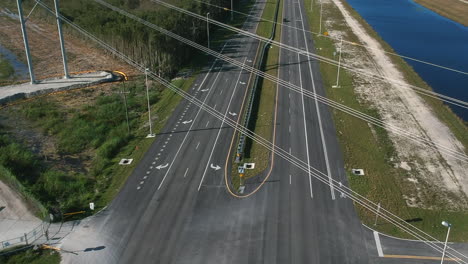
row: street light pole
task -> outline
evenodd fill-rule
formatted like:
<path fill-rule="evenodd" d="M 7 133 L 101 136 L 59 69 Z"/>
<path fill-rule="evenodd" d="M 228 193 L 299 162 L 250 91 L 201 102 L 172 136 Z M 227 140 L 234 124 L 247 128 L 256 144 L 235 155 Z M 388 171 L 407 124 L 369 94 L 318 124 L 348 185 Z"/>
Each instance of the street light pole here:
<path fill-rule="evenodd" d="M 339 56 L 338 67 L 337 76 L 336 85 L 331 87 L 335 88 L 339 88 L 339 77 L 340 71 L 341 57 L 343 41 L 342 42 L 342 37 L 340 37 L 340 41 Z"/>
<path fill-rule="evenodd" d="M 233 19 L 233 0 L 231 0 L 231 22 Z"/>
<path fill-rule="evenodd" d="M 322 9 L 323 5 L 322 4 L 322 0 L 320 2 L 320 12 L 319 27 L 319 35 L 323 34 L 322 33 Z"/>
<path fill-rule="evenodd" d="M 123 89 L 122 93 L 124 98 L 124 102 L 126 114 L 127 128 L 128 135 L 130 135 L 130 131 L 129 120 L 128 110 L 126 94 L 127 92 L 125 90 L 125 80 L 124 80 L 122 89 Z"/>
<path fill-rule="evenodd" d="M 451 226 L 451 224 L 446 221 L 443 221 L 442 224 L 443 226 L 448 227 L 448 229 L 446 238 L 444 247 L 442 256 L 441 260 L 441 264 L 443 264 L 446 250 L 447 245 L 450 232 Z"/>
<path fill-rule="evenodd" d="M 147 134 L 147 138 L 151 138 L 155 137 L 152 130 L 151 112 L 149 97 L 148 79 L 148 73 L 149 69 L 147 67 L 145 70 L 145 77 L 146 89 L 147 99 L 148 109 L 149 127 L 150 131 L 148 135 Z"/>
<path fill-rule="evenodd" d="M 210 43 L 209 28 L 209 13 L 210 15 L 209 11 L 206 16 L 207 20 L 206 19 L 207 23 L 207 33 L 208 45 L 208 49 L 210 49 Z"/>

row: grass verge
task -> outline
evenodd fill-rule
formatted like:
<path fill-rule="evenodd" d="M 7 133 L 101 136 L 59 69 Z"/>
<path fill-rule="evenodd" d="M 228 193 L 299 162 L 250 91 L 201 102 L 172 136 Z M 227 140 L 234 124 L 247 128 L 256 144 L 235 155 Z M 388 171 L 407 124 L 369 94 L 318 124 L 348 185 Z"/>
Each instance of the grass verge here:
<path fill-rule="evenodd" d="M 393 166 L 397 159 L 393 145 L 386 131 L 380 128 L 371 127 L 363 121 L 336 110 L 332 110 L 339 141 L 343 152 L 351 188 L 372 201 L 381 202 L 383 207 L 439 239 L 443 239 L 447 229 L 439 224 L 443 220 L 447 220 L 455 225 L 458 232 L 451 237 L 452 241 L 468 241 L 467 212 L 450 212 L 443 210 L 433 210 L 408 207 L 403 197 L 404 193 L 408 193 L 414 191 L 415 186 L 404 180 L 406 171 Z M 368 105 L 359 102 L 353 88 L 353 78 L 351 74 L 345 71 L 340 72 L 340 89 L 330 88 L 336 83 L 337 67 L 321 62 L 320 67 L 328 98 L 375 117 L 379 118 L 378 112 Z M 462 122 L 444 105 L 435 101 L 430 103 L 437 114 L 465 144 L 467 134 Z M 382 220 L 374 227 L 375 215 L 358 206 L 356 208 L 361 218 L 363 223 L 385 233 L 399 237 L 412 238 L 407 234 Z M 318 54 L 331 58 L 336 51 L 335 46 L 331 39 L 314 35 L 314 41 Z M 428 87 L 411 68 L 402 60 L 395 59 L 396 63 L 408 81 L 415 85 Z M 320 9 L 319 2 L 315 1 L 313 11 L 307 10 L 308 17 L 312 32 L 318 32 L 319 26 Z M 344 21 L 341 13 L 334 4 L 324 4 L 324 12 L 323 17 L 333 21 Z M 357 38 L 348 26 L 344 23 L 333 23 L 328 30 L 337 30 L 346 32 L 347 40 L 358 42 Z M 366 176 L 355 176 L 350 173 L 350 168 L 366 168 Z M 391 50 L 388 44 L 384 43 L 369 26 L 365 24 L 369 34 L 379 40 L 387 50 Z M 426 198 L 437 204 L 437 194 L 427 193 Z M 305 5 L 310 6 L 312 0 L 305 0 Z M 353 11 L 353 17 L 359 17 L 359 15 Z M 363 23 L 362 17 L 358 20 Z"/>
<path fill-rule="evenodd" d="M 259 79 L 251 116 L 252 130 L 258 135 L 272 142 L 273 126 L 273 119 L 275 111 L 276 83 L 260 78 Z M 271 152 L 264 147 L 254 142 L 250 138 L 246 138 L 245 151 L 242 163 L 255 163 L 255 168 L 252 170 L 246 170 L 245 179 L 252 178 L 267 169 L 270 161 Z M 279 54 L 279 48 L 271 45 L 265 54 L 265 59 L 260 69 L 270 75 L 277 76 L 278 72 Z M 282 0 L 269 0 L 265 3 L 265 7 L 262 16 L 263 19 L 271 21 L 275 19 L 276 6 L 279 1 L 277 23 L 282 20 Z M 258 35 L 269 38 L 273 28 L 272 22 L 262 21 L 258 23 L 257 33 Z M 232 166 L 232 179 L 234 188 L 238 188 L 240 184 L 240 180 L 237 170 L 237 165 Z M 281 26 L 276 23 L 276 31 L 273 39 L 280 42 L 281 30 Z M 260 53 L 263 46 L 260 46 L 259 51 Z"/>
<path fill-rule="evenodd" d="M 61 260 L 60 254 L 58 252 L 51 250 L 47 250 L 43 249 L 37 250 L 30 249 L 23 251 L 15 252 L 9 255 L 8 252 L 1 252 L 6 254 L 0 256 L 0 263 L 5 264 L 59 264 Z"/>

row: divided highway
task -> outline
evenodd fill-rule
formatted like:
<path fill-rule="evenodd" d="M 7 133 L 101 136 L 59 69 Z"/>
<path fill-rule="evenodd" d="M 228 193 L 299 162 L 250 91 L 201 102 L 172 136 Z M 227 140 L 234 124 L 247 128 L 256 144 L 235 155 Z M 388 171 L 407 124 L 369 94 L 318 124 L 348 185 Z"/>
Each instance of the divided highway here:
<path fill-rule="evenodd" d="M 271 177 L 256 194 L 244 199 L 235 198 L 227 192 L 224 182 L 224 168 L 227 162 L 226 157 L 235 130 L 187 101 L 182 101 L 176 108 L 166 125 L 113 202 L 101 212 L 79 223 L 73 232 L 62 240 L 62 250 L 75 252 L 62 254 L 64 263 L 188 263 L 192 264 L 219 263 L 321 263 L 401 263 L 397 260 L 379 258 L 382 245 L 377 243 L 372 232 L 361 225 L 351 201 L 336 191 L 278 157 L 274 158 Z M 279 86 L 277 98 L 275 144 L 337 180 L 347 184 L 342 157 L 336 138 L 336 133 L 329 109 L 311 99 Z M 245 71 L 216 59 L 195 82 L 188 93 L 229 117 L 238 117 L 251 75 Z M 279 78 L 322 95 L 326 95 L 321 80 L 318 62 L 283 49 L 280 54 Z M 236 35 L 222 47 L 222 53 L 248 65 L 253 65 L 259 42 L 241 35 Z M 287 24 L 309 31 L 303 2 L 295 0 L 283 0 L 283 16 Z M 282 26 L 281 39 L 283 43 L 313 52 L 314 48 L 310 35 L 300 30 Z M 251 16 L 260 17 L 265 3 L 258 0 L 251 11 Z M 255 33 L 258 22 L 250 17 L 242 28 Z M 382 247 L 390 252 L 393 247 Z M 385 241 L 390 246 L 393 241 Z"/>

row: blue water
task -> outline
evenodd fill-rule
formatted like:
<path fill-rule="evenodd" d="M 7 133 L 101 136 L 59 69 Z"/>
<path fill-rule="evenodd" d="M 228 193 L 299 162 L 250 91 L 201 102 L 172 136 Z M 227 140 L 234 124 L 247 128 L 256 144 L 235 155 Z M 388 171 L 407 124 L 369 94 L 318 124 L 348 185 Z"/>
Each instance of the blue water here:
<path fill-rule="evenodd" d="M 0 45 L 0 53 L 4 59 L 5 59 L 11 64 L 15 71 L 15 77 L 18 78 L 22 79 L 23 78 L 27 78 L 29 75 L 29 73 L 27 65 L 18 60 L 18 59 L 15 54 L 12 53 L 12 52 Z"/>
<path fill-rule="evenodd" d="M 468 28 L 460 24 L 450 20 L 410 0 L 346 0 L 351 5 L 397 53 L 463 71 L 468 73 Z M 468 75 L 451 72 L 409 60 L 407 61 L 415 70 L 436 92 L 468 102 Z M 468 122 L 468 110 L 455 106 L 451 106 L 454 112 Z"/>

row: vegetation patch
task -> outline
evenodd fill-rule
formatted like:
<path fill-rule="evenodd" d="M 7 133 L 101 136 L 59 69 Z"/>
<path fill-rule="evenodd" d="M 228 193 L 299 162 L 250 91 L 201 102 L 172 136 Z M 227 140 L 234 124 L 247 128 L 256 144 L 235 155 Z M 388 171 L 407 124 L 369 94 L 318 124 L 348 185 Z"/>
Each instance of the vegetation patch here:
<path fill-rule="evenodd" d="M 0 54 L 0 81 L 3 81 L 9 79 L 14 76 L 15 71 L 14 70 L 13 66 Z"/>
<path fill-rule="evenodd" d="M 367 198 L 375 202 L 380 202 L 383 207 L 399 216 L 404 220 L 427 232 L 439 239 L 443 239 L 447 229 L 439 224 L 443 219 L 452 223 L 458 230 L 450 237 L 455 241 L 467 241 L 468 225 L 462 219 L 468 219 L 468 212 L 452 212 L 445 210 L 434 210 L 417 208 L 408 206 L 403 198 L 405 193 L 414 192 L 415 185 L 405 180 L 407 171 L 393 166 L 396 156 L 394 147 L 387 133 L 384 129 L 372 126 L 361 120 L 337 110 L 332 110 L 339 141 L 344 155 L 346 169 L 351 188 Z M 336 82 L 337 67 L 320 61 L 320 67 L 323 81 L 326 88 L 327 97 L 371 116 L 379 118 L 378 112 L 367 104 L 365 100 L 358 100 L 354 87 L 355 83 L 351 74 L 341 70 L 339 83 L 341 88 L 336 89 L 332 87 Z M 385 233 L 400 237 L 413 238 L 380 218 L 374 227 L 375 215 L 361 207 L 355 206 L 364 224 Z M 318 54 L 330 58 L 337 58 L 336 42 L 324 36 L 313 35 L 314 41 Z M 466 131 L 462 122 L 443 104 L 434 101 L 430 103 L 439 116 L 448 116 L 457 127 L 454 132 L 460 131 Z M 312 11 L 307 10 L 308 17 L 312 32 L 318 32 L 319 28 L 320 6 L 318 1 L 310 0 L 305 0 L 305 5 L 309 6 L 314 1 Z M 345 32 L 347 41 L 360 42 L 345 23 L 333 23 L 322 27 L 323 31 L 332 30 Z M 394 60 L 411 83 L 420 86 L 423 82 L 411 68 L 401 59 Z M 332 21 L 344 21 L 341 13 L 333 3 L 325 4 L 323 17 Z M 435 193 L 426 193 L 425 197 L 437 207 L 439 202 Z M 352 168 L 365 168 L 366 176 L 360 176 L 354 175 L 350 172 Z M 366 24 L 366 28 L 371 36 L 376 37 L 376 33 Z M 388 45 L 379 39 L 387 50 L 391 50 Z M 467 137 L 465 132 L 465 136 L 461 133 L 456 134 L 459 138 Z M 353 16 L 358 17 L 354 11 Z M 361 17 L 359 21 L 363 23 Z"/>
<path fill-rule="evenodd" d="M 1 252 L 7 254 L 0 255 L 0 263 L 5 264 L 59 264 L 61 260 L 60 254 L 54 250 L 42 249 L 34 250 L 33 248 L 23 251 L 12 252 L 10 255 L 8 252 Z"/>
<path fill-rule="evenodd" d="M 113 197 L 123 184 L 135 165 L 123 167 L 117 165 L 120 158 L 132 157 L 136 164 L 153 141 L 145 138 L 148 132 L 146 95 L 144 81 L 138 80 L 126 84 L 112 85 L 104 90 L 86 89 L 45 97 L 5 109 L 0 114 L 0 167 L 13 176 L 35 197 L 46 207 L 54 211 L 69 212 L 80 211 L 87 208 L 89 202 L 93 202 L 100 208 L 106 205 Z M 161 129 L 181 98 L 172 91 L 156 85 L 152 85 L 149 96 L 152 107 L 156 133 Z M 187 90 L 195 77 L 187 79 L 179 79 L 173 84 Z M 129 117 L 129 122 L 127 127 L 125 106 L 122 93 L 124 86 Z"/>

